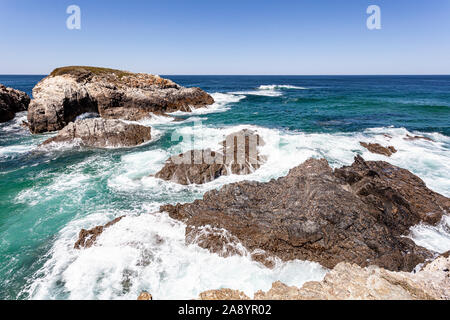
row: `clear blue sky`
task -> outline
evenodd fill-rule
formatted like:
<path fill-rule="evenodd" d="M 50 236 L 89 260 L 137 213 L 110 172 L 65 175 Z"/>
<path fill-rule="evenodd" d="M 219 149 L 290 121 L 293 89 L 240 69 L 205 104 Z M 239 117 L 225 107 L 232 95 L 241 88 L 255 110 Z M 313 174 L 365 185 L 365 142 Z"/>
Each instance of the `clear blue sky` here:
<path fill-rule="evenodd" d="M 148 0 L 144 1 L 132 0 L 0 0 L 0 74 L 47 74 L 55 67 L 67 65 L 93 65 L 160 74 L 399 74 L 450 74 L 450 0 L 279 0 L 275 1 L 253 0 Z M 67 30 L 66 25 L 66 8 L 73 3 L 80 6 L 82 14 L 82 30 Z M 382 29 L 370 31 L 366 26 L 366 8 L 372 4 L 380 5 L 382 15 Z"/>

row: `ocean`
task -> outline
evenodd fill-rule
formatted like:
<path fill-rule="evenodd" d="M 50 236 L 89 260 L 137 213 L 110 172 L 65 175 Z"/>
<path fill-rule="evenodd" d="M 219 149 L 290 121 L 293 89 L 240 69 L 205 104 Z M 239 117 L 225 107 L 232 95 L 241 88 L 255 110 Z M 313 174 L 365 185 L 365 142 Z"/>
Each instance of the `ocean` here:
<path fill-rule="evenodd" d="M 367 160 L 383 160 L 409 170 L 424 180 L 429 188 L 450 198 L 450 76 L 166 76 L 181 85 L 201 87 L 217 100 L 214 105 L 188 113 L 178 112 L 172 115 L 180 120 L 155 115 L 139 122 L 152 127 L 153 142 L 134 148 L 98 150 L 65 145 L 43 149 L 37 146 L 55 133 L 33 136 L 20 125 L 26 118 L 26 112 L 18 114 L 14 120 L 0 125 L 0 299 L 134 299 L 145 289 L 156 299 L 193 299 L 204 290 L 224 288 L 239 289 L 251 296 L 259 289 L 268 290 L 274 281 L 280 280 L 289 285 L 301 286 L 304 282 L 323 278 L 327 270 L 316 263 L 305 261 L 277 262 L 275 268 L 268 269 L 250 259 L 247 255 L 224 258 L 193 245 L 184 244 L 185 225 L 159 212 L 159 206 L 167 203 L 190 202 L 201 197 L 207 190 L 216 189 L 228 183 L 245 180 L 266 181 L 286 175 L 289 170 L 311 157 L 327 159 L 332 167 L 352 164 L 355 155 L 360 154 Z M 166 159 L 172 155 L 193 149 L 192 139 L 179 137 L 195 137 L 195 148 L 216 146 L 226 134 L 238 131 L 243 128 L 255 129 L 267 143 L 260 150 L 269 159 L 260 169 L 247 176 L 226 176 L 201 186 L 183 186 L 156 179 L 151 176 L 162 168 Z M 450 219 L 447 215 L 437 227 L 419 225 L 412 228 L 409 236 L 418 244 L 439 252 L 450 250 Z M 127 216 L 103 233 L 94 247 L 83 250 L 72 249 L 80 230 L 104 224 L 121 215 Z M 0 75 L 0 83 L 31 94 L 32 88 L 43 76 L 14 76 Z M 392 145 L 399 151 L 389 158 L 370 153 L 360 145 L 360 141 Z M 422 135 L 434 140 L 404 140 L 408 135 Z"/>

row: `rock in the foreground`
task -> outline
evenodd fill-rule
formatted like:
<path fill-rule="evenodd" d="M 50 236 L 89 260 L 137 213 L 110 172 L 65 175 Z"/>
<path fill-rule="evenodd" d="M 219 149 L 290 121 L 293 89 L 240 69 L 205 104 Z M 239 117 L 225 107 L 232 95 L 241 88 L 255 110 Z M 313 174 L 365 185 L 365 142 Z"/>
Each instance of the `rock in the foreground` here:
<path fill-rule="evenodd" d="M 60 130 L 83 113 L 94 112 L 100 114 L 102 118 L 113 119 L 138 120 L 149 116 L 150 113 L 162 113 L 180 110 L 189 111 L 193 108 L 202 107 L 214 103 L 214 99 L 200 88 L 184 88 L 169 80 L 148 74 L 139 74 L 117 70 L 91 67 L 63 67 L 55 70 L 47 77 L 37 84 L 33 91 L 34 98 L 29 107 L 28 114 L 28 123 L 32 133 L 39 133 Z"/>
<path fill-rule="evenodd" d="M 307 282 L 300 288 L 288 286 L 280 282 L 275 282 L 268 292 L 259 291 L 254 295 L 254 300 L 416 300 L 450 300 L 450 258 L 440 257 L 415 274 L 402 272 L 393 272 L 374 266 L 362 268 L 354 264 L 346 263 L 340 263 L 330 272 L 326 275 L 324 280 L 319 282 Z M 200 294 L 199 300 L 249 300 L 248 296 L 237 290 L 222 289 L 208 291 Z"/>
<path fill-rule="evenodd" d="M 201 150 L 192 150 L 185 153 L 174 156 L 168 159 L 164 167 L 154 177 L 184 185 L 208 183 L 222 176 L 226 176 L 231 174 L 244 175 L 252 173 L 259 168 L 265 162 L 265 158 L 259 154 L 258 147 L 264 144 L 263 139 L 257 134 L 250 130 L 245 129 L 238 132 L 228 135 L 225 140 L 221 143 L 222 150 L 218 151 L 213 151 L 209 149 Z"/>
<path fill-rule="evenodd" d="M 170 217 L 187 222 L 186 241 L 193 242 L 212 251 L 223 254 L 227 245 L 224 236 L 219 236 L 218 230 L 226 229 L 234 240 L 238 239 L 249 252 L 264 250 L 267 255 L 278 257 L 285 261 L 294 259 L 315 261 L 331 269 L 341 262 L 350 262 L 363 266 L 376 265 L 394 271 L 410 271 L 417 265 L 432 256 L 430 252 L 404 237 L 412 226 L 422 221 L 431 224 L 438 223 L 445 211 L 450 213 L 450 199 L 429 190 L 421 179 L 406 170 L 381 161 L 367 163 L 359 155 L 352 166 L 332 170 L 326 160 L 311 159 L 291 170 L 287 176 L 267 183 L 243 182 L 226 185 L 221 189 L 207 192 L 202 199 L 192 203 L 162 206 L 160 210 L 168 212 Z M 207 225 L 211 233 L 205 232 Z"/>
<path fill-rule="evenodd" d="M 99 236 L 103 233 L 104 230 L 112 226 L 117 223 L 125 217 L 126 216 L 121 216 L 109 222 L 103 226 L 98 226 L 91 229 L 90 230 L 82 229 L 79 234 L 79 237 L 74 246 L 74 249 L 89 248 L 94 245 L 97 238 Z"/>
<path fill-rule="evenodd" d="M 107 120 L 99 118 L 91 118 L 72 122 L 59 132 L 58 135 L 45 141 L 42 145 L 47 145 L 51 143 L 68 142 L 78 141 L 84 146 L 101 148 L 110 147 L 125 147 L 136 146 L 150 140 L 151 138 L 151 129 L 152 128 L 136 124 L 131 124 L 118 120 Z"/>
<path fill-rule="evenodd" d="M 17 112 L 26 111 L 30 102 L 30 97 L 25 93 L 21 91 L 10 88 L 5 87 L 4 85 L 0 84 L 0 123 L 6 122 L 12 120 Z"/>
<path fill-rule="evenodd" d="M 377 143 L 370 143 L 360 142 L 361 146 L 362 146 L 368 150 L 373 153 L 384 155 L 388 157 L 397 152 L 397 150 L 392 146 L 384 147 Z"/>

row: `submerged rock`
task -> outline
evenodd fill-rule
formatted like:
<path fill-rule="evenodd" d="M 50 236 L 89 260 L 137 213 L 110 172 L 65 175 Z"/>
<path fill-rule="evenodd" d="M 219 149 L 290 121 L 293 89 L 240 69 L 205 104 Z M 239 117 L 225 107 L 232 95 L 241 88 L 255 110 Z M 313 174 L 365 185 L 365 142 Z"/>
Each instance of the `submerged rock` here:
<path fill-rule="evenodd" d="M 242 175 L 250 174 L 259 168 L 265 162 L 265 158 L 259 155 L 258 147 L 264 144 L 263 140 L 259 135 L 252 131 L 244 129 L 238 132 L 228 135 L 225 140 L 221 143 L 222 151 L 213 151 L 209 149 L 203 150 L 192 150 L 185 153 L 174 156 L 168 159 L 164 167 L 154 177 L 184 185 L 195 184 L 203 184 L 215 180 L 221 176 L 233 174 Z"/>
<path fill-rule="evenodd" d="M 189 111 L 193 108 L 202 107 L 214 103 L 214 99 L 200 88 L 184 88 L 169 80 L 148 74 L 139 74 L 111 69 L 88 67 L 66 67 L 54 70 L 50 75 L 38 83 L 33 90 L 33 98 L 28 111 L 28 120 L 31 133 L 39 133 L 59 130 L 63 128 L 81 114 L 92 112 L 99 113 L 102 118 L 113 119 L 137 120 L 148 117 L 150 113 L 165 113 L 179 110 Z"/>
<path fill-rule="evenodd" d="M 4 85 L 0 84 L 0 123 L 6 122 L 12 120 L 15 116 L 15 114 L 19 112 L 26 111 L 30 102 L 30 97 L 25 93 L 21 91 L 10 88 L 5 87 Z"/>
<path fill-rule="evenodd" d="M 389 157 L 393 154 L 397 152 L 397 150 L 392 146 L 384 147 L 377 143 L 370 143 L 360 142 L 361 146 L 362 146 L 370 151 L 370 152 L 380 154 Z"/>
<path fill-rule="evenodd" d="M 352 166 L 344 167 L 333 171 L 326 160 L 311 159 L 291 170 L 287 176 L 266 183 L 242 182 L 226 185 L 221 189 L 207 192 L 202 199 L 192 203 L 162 206 L 160 210 L 168 212 L 170 217 L 187 222 L 186 240 L 197 239 L 200 232 L 203 240 L 197 244 L 215 252 L 223 250 L 224 244 L 219 242 L 224 239 L 214 235 L 209 239 L 203 230 L 206 225 L 213 229 L 226 229 L 232 236 L 236 237 L 249 252 L 263 250 L 266 254 L 280 258 L 284 261 L 298 259 L 318 262 L 329 269 L 341 262 L 350 262 L 363 266 L 376 265 L 394 271 L 409 271 L 433 255 L 427 250 L 418 246 L 411 240 L 403 236 L 408 233 L 410 227 L 422 221 L 431 224 L 437 223 L 445 212 L 450 212 L 450 199 L 429 190 L 422 180 L 408 171 L 384 162 L 366 162 L 359 155 Z"/>
<path fill-rule="evenodd" d="M 346 263 L 340 263 L 319 282 L 307 282 L 300 288 L 288 286 L 280 282 L 273 283 L 272 288 L 267 292 L 259 291 L 254 295 L 254 300 L 416 300 L 450 300 L 450 258 L 440 257 L 415 274 L 402 272 L 393 272 L 374 266 L 362 268 L 354 264 Z M 235 300 L 247 300 L 250 298 L 238 290 L 222 289 L 208 291 L 200 294 L 199 300 Z"/>
<path fill-rule="evenodd" d="M 73 249 L 89 248 L 94 244 L 98 236 L 102 234 L 104 230 L 119 222 L 119 221 L 125 217 L 126 216 L 121 216 L 111 221 L 105 225 L 103 226 L 98 226 L 91 229 L 90 230 L 82 229 L 79 234 L 79 238 L 76 242 Z"/>
<path fill-rule="evenodd" d="M 107 120 L 99 118 L 90 118 L 69 123 L 66 127 L 59 132 L 58 135 L 45 141 L 42 145 L 47 145 L 51 143 L 78 141 L 85 146 L 101 148 L 108 147 L 123 147 L 136 146 L 150 140 L 151 138 L 151 129 L 152 128 L 136 124 L 131 124 L 118 120 Z"/>

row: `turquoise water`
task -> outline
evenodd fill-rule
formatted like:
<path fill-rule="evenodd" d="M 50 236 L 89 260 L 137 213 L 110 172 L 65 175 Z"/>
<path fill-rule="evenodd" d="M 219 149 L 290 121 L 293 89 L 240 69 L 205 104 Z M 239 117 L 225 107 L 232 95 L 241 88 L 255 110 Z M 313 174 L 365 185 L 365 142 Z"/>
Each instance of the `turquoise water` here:
<path fill-rule="evenodd" d="M 265 181 L 284 175 L 292 168 L 310 157 L 324 157 L 334 166 L 349 164 L 357 153 L 370 160 L 385 160 L 414 172 L 436 191 L 450 197 L 450 76 L 319 76 L 304 77 L 286 76 L 171 76 L 172 80 L 184 86 L 198 86 L 214 95 L 217 104 L 191 113 L 174 113 L 183 122 L 155 116 L 140 123 L 152 126 L 154 141 L 136 148 L 99 150 L 62 145 L 44 149 L 37 146 L 53 134 L 32 136 L 20 126 L 27 113 L 18 114 L 14 120 L 0 125 L 0 299 L 135 299 L 141 290 L 149 290 L 156 299 L 193 298 L 201 291 L 223 287 L 241 289 L 251 294 L 258 289 L 268 289 L 273 281 L 278 280 L 294 285 L 323 277 L 326 271 L 316 264 L 298 261 L 278 264 L 274 270 L 266 269 L 246 257 L 221 258 L 195 246 L 184 245 L 184 224 L 172 220 L 158 209 L 161 204 L 191 201 L 201 197 L 205 191 L 233 182 L 247 179 Z M 268 163 L 249 177 L 229 176 L 202 186 L 180 186 L 152 178 L 170 155 L 197 147 L 215 147 L 224 136 L 246 126 L 258 131 L 267 142 L 261 151 L 268 156 Z M 411 237 L 418 243 L 436 251 L 450 250 L 449 219 L 445 218 L 439 227 L 418 226 L 412 230 Z M 93 248 L 79 251 L 73 249 L 79 229 L 97 226 L 124 214 L 128 217 L 106 231 Z M 0 83 L 31 93 L 32 87 L 44 76 L 0 76 Z M 400 151 L 391 158 L 371 154 L 359 145 L 359 141 L 377 142 L 386 145 L 393 145 Z M 404 141 L 407 134 L 428 136 L 435 141 Z M 195 136 L 195 146 L 188 140 Z"/>

